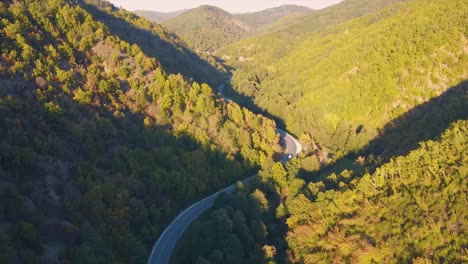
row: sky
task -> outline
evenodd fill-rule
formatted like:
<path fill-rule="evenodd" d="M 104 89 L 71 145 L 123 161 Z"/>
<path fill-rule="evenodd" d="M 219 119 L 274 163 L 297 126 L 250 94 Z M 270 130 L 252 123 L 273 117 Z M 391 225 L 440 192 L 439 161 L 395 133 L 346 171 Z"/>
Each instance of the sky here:
<path fill-rule="evenodd" d="M 147 10 L 163 12 L 169 12 L 197 7 L 201 5 L 214 5 L 232 13 L 238 13 L 258 11 L 287 4 L 293 4 L 305 6 L 315 9 L 319 9 L 339 2 L 343 0 L 107 0 L 117 6 L 131 11 L 138 10 Z"/>

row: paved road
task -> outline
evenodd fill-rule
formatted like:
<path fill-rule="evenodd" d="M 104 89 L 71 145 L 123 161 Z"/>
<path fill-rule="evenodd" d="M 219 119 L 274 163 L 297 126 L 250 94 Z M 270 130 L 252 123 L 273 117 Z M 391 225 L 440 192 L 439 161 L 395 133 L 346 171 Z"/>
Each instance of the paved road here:
<path fill-rule="evenodd" d="M 211 195 L 192 205 L 181 213 L 177 217 L 166 229 L 159 238 L 153 248 L 149 259 L 148 260 L 148 264 L 168 264 L 172 253 L 178 240 L 191 223 L 200 216 L 203 212 L 212 207 L 220 193 L 233 193 L 236 187 L 236 183 L 216 193 Z M 247 183 L 255 179 L 256 175 L 245 179 L 242 183 Z"/>
<path fill-rule="evenodd" d="M 302 150 L 302 145 L 292 136 L 288 133 L 278 128 L 276 130 L 277 134 L 278 133 L 285 143 L 286 147 L 286 153 L 282 160 L 282 164 L 297 156 Z"/>
<path fill-rule="evenodd" d="M 219 194 L 223 192 L 232 193 L 235 189 L 236 185 L 234 184 L 192 205 L 177 216 L 177 217 L 165 230 L 159 238 L 153 248 L 150 256 L 148 260 L 148 264 L 169 264 L 170 258 L 178 239 L 182 236 L 184 232 L 192 222 L 200 216 L 203 212 L 212 207 Z M 286 145 L 286 153 L 282 161 L 284 163 L 296 156 L 301 152 L 302 148 L 301 144 L 296 139 L 286 132 L 280 129 L 276 129 L 276 131 L 284 141 Z M 223 95 L 224 84 L 218 87 L 218 91 L 226 102 L 232 101 Z M 253 180 L 257 176 L 253 176 L 243 181 L 245 183 Z"/>
<path fill-rule="evenodd" d="M 282 160 L 282 164 L 297 156 L 302 150 L 302 145 L 291 135 L 283 130 L 277 128 L 276 131 L 278 133 L 285 143 L 286 147 L 286 151 L 285 155 Z M 230 102 L 231 100 L 226 97 L 225 96 L 223 92 L 223 91 L 225 87 L 225 83 L 224 83 L 218 87 L 218 91 L 226 103 Z M 230 82 L 231 78 L 227 81 Z"/>
<path fill-rule="evenodd" d="M 223 92 L 223 90 L 225 87 L 225 83 L 224 83 L 217 88 L 217 89 L 219 93 L 227 104 L 229 102 L 232 101 L 226 97 L 225 96 Z M 230 82 L 230 79 L 229 80 Z"/>

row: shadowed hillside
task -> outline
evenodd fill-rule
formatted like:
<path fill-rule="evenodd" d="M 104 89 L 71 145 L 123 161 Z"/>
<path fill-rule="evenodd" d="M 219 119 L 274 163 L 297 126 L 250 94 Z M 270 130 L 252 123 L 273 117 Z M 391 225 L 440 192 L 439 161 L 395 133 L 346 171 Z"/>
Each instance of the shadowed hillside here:
<path fill-rule="evenodd" d="M 465 81 L 449 89 L 441 95 L 414 108 L 385 125 L 378 137 L 365 148 L 353 155 L 349 155 L 323 169 L 312 173 L 305 168 L 311 156 L 290 161 L 285 167 L 274 165 L 267 166 L 259 173 L 261 181 L 254 187 L 244 186 L 235 194 L 218 200 L 217 205 L 192 226 L 178 246 L 178 253 L 173 259 L 173 263 L 181 263 L 194 258 L 210 261 L 233 258 L 231 249 L 239 237 L 241 242 L 236 248 L 235 258 L 247 263 L 255 263 L 274 260 L 278 263 L 303 263 L 304 258 L 316 261 L 351 256 L 356 259 L 388 260 L 396 258 L 403 260 L 417 256 L 429 258 L 431 254 L 421 249 L 432 250 L 427 244 L 417 243 L 412 251 L 406 252 L 405 229 L 399 229 L 399 221 L 410 221 L 412 226 L 419 226 L 422 230 L 419 235 L 439 242 L 438 250 L 433 252 L 442 259 L 460 259 L 458 252 L 461 241 L 458 235 L 453 240 L 454 246 L 443 243 L 443 239 L 431 238 L 431 225 L 424 221 L 427 211 L 418 210 L 413 196 L 424 197 L 426 203 L 441 190 L 453 189 L 453 198 L 444 198 L 431 203 L 430 210 L 433 216 L 440 214 L 437 210 L 450 203 L 450 210 L 459 222 L 464 214 L 460 209 L 466 201 L 466 196 L 458 195 L 462 189 L 466 189 L 462 174 L 466 169 L 466 121 L 468 117 L 468 82 Z M 246 230 L 254 227 L 243 221 L 244 216 L 257 225 L 263 222 L 267 227 L 251 238 L 245 235 Z M 368 210 L 377 210 L 379 214 L 387 214 L 385 208 L 392 205 L 388 200 L 397 200 L 401 203 L 393 208 L 392 213 L 386 215 L 386 219 L 365 218 L 372 214 Z M 382 200 L 387 202 L 368 208 L 369 204 L 360 200 L 363 190 L 376 205 Z M 398 241 L 396 250 L 387 251 L 385 242 L 392 237 Z M 432 181 L 443 180 L 458 182 L 459 185 L 436 185 Z M 446 239 L 451 232 L 465 232 L 454 224 L 457 231 L 440 231 Z M 222 220 L 233 214 L 232 226 L 226 226 Z M 341 251 L 346 246 L 354 247 L 356 251 Z M 326 245 L 316 241 L 318 237 L 330 242 Z M 452 223 L 447 219 L 438 219 L 440 224 Z M 394 226 L 393 232 L 379 226 Z M 202 243 L 194 243 L 196 237 L 203 237 Z M 362 226 L 366 230 L 356 230 L 354 226 Z M 428 169 L 433 180 L 427 180 Z M 391 186 L 401 186 L 390 192 Z M 334 251 L 328 251 L 329 245 L 333 245 Z M 403 184 L 411 184 L 412 188 L 406 188 Z M 424 187 L 420 187 L 420 181 L 425 181 Z M 452 168 L 458 168 L 458 172 L 452 172 Z M 403 193 L 412 197 L 400 197 Z M 247 246 L 250 250 L 246 251 L 241 248 Z M 393 180 L 385 180 L 381 177 L 386 177 Z M 367 210 L 358 210 L 359 206 Z M 225 245 L 232 245 L 228 250 Z M 331 228 L 329 222 L 335 223 Z M 248 208 L 256 205 L 256 209 Z"/>
<path fill-rule="evenodd" d="M 183 263 L 189 260 L 205 263 L 227 262 L 235 258 L 243 263 L 398 263 L 462 263 L 467 258 L 466 245 L 467 192 L 468 132 L 467 32 L 465 24 L 468 6 L 461 0 L 441 1 L 378 1 L 352 0 L 302 17 L 274 33 L 239 41 L 220 53 L 233 68 L 232 91 L 224 91 L 226 96 L 284 121 L 288 129 L 299 136 L 305 150 L 300 157 L 285 164 L 270 163 L 259 172 L 259 183 L 254 187 L 244 187 L 227 199 L 221 199 L 214 209 L 192 226 L 185 241 L 181 241 L 175 263 Z M 263 225 L 258 236 L 243 236 L 253 227 Z M 194 244 L 195 237 L 203 237 L 203 243 Z M 252 204 L 259 206 L 260 211 L 249 209 Z"/>
<path fill-rule="evenodd" d="M 161 26 L 150 22 L 122 9 L 118 9 L 106 2 L 99 0 L 80 0 L 82 7 L 92 14 L 99 21 L 103 22 L 109 29 L 111 33 L 132 44 L 137 44 L 144 52 L 148 56 L 156 57 L 163 67 L 170 73 L 180 73 L 187 77 L 191 77 L 200 82 L 204 82 L 214 86 L 224 81 L 226 69 L 212 57 L 206 56 L 206 61 L 190 50 L 178 37 Z"/>
<path fill-rule="evenodd" d="M 464 81 L 456 86 L 449 89 L 441 95 L 428 101 L 416 107 L 385 125 L 383 129 L 379 131 L 377 138 L 371 141 L 368 148 L 377 155 L 381 154 L 386 157 L 405 155 L 419 146 L 419 142 L 433 139 L 440 135 L 455 121 L 468 119 L 468 81 Z"/>
<path fill-rule="evenodd" d="M 0 166 L 0 263 L 145 263 L 154 242 L 167 224 L 182 208 L 205 195 L 250 175 L 281 150 L 273 121 L 253 113 L 234 104 L 225 104 L 208 85 L 195 82 L 188 76 L 167 73 L 158 59 L 133 42 L 126 42 L 124 36 L 114 35 L 113 30 L 105 25 L 111 21 L 120 23 L 125 29 L 136 30 L 133 26 L 87 5 L 79 4 L 75 1 L 48 0 L 44 1 L 26 1 L 0 2 Z"/>
<path fill-rule="evenodd" d="M 318 176 L 314 174 L 306 177 L 313 177 L 317 180 L 323 180 L 332 173 L 339 175 L 345 170 L 353 170 L 356 177 L 365 172 L 373 173 L 375 169 L 379 167 L 393 158 L 406 155 L 420 146 L 420 142 L 437 139 L 450 125 L 459 120 L 468 120 L 468 80 L 448 89 L 448 90 L 439 96 L 419 105 L 387 123 L 379 132 L 375 139 L 371 140 L 368 145 L 353 153 L 345 156 L 328 165 L 323 171 L 319 171 Z M 333 186 L 327 186 L 329 189 Z"/>
<path fill-rule="evenodd" d="M 450 87 L 467 78 L 467 36 L 465 24 L 467 7 L 463 1 L 455 0 L 444 3 L 437 1 L 410 1 L 389 6 L 376 12 L 290 40 L 273 34 L 251 39 L 251 43 L 241 41 L 231 48 L 241 57 L 232 56 L 227 62 L 233 67 L 232 87 L 241 98 L 232 97 L 245 105 L 251 105 L 283 120 L 289 130 L 303 139 L 311 138 L 329 152 L 333 152 L 336 157 L 351 151 L 357 151 L 378 135 L 379 131 L 386 123 L 413 108 L 441 94 Z M 280 42 L 285 42 L 281 50 L 275 50 L 273 46 Z"/>

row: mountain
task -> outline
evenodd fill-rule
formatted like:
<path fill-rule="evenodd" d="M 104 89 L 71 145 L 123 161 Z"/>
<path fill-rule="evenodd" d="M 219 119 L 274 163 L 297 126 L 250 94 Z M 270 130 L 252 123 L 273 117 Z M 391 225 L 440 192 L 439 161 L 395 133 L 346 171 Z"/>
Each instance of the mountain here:
<path fill-rule="evenodd" d="M 269 163 L 260 171 L 256 186 L 239 186 L 236 193 L 219 198 L 215 205 L 188 229 L 173 255 L 173 263 L 464 263 L 468 257 L 466 247 L 468 188 L 468 75 L 467 6 L 464 0 L 438 1 L 434 0 L 388 1 L 352 0 L 292 20 L 264 35 L 242 40 L 218 52 L 233 70 L 232 87 L 229 97 L 285 123 L 300 138 L 304 151 L 300 156 L 285 164 Z"/>
<path fill-rule="evenodd" d="M 364 173 L 363 177 L 358 177 L 351 171 L 344 171 L 339 175 L 330 175 L 327 181 L 339 183 L 340 187 L 333 189 L 317 183 L 312 183 L 302 186 L 310 190 L 296 195 L 285 202 L 283 207 L 289 229 L 286 238 L 287 244 L 291 246 L 289 251 L 291 263 L 320 262 L 324 260 L 332 262 L 348 259 L 357 263 L 388 263 L 393 262 L 432 263 L 462 263 L 468 256 L 464 249 L 466 227 L 462 224 L 468 215 L 464 208 L 467 202 L 468 181 L 466 175 L 468 168 L 468 136 L 468 120 L 455 121 L 442 134 L 430 141 L 421 142 L 419 147 L 407 155 L 394 158 L 381 166 L 372 173 Z"/>
<path fill-rule="evenodd" d="M 206 83 L 215 86 L 225 81 L 226 68 L 211 56 L 206 54 L 197 54 L 192 50 L 176 35 L 159 24 L 153 23 L 130 12 L 115 7 L 106 1 L 96 0 L 79 1 L 85 4 L 81 6 L 92 14 L 95 19 L 107 25 L 111 33 L 130 43 L 134 43 L 141 47 L 144 53 L 157 58 L 160 64 L 170 73 L 180 73 L 187 77 L 193 78 L 201 83 Z"/>
<path fill-rule="evenodd" d="M 213 208 L 194 223 L 179 242 L 173 261 L 180 263 L 465 263 L 467 258 L 466 243 L 468 148 L 468 33 L 466 25 L 468 10 L 465 0 L 347 0 L 337 5 L 301 16 L 287 16 L 263 28 L 262 35 L 239 40 L 251 32 L 249 26 L 223 10 L 206 5 L 174 18 L 181 37 L 162 26 L 100 0 L 4 0 L 0 7 L 0 263 L 146 263 L 152 246 L 169 222 L 184 208 L 207 195 L 254 174 L 259 175 L 249 184 L 237 183 L 236 193 L 219 196 Z M 273 118 L 299 137 L 304 150 L 284 165 L 278 158 L 283 153 Z M 213 88 L 227 80 L 232 83 L 222 91 L 256 112 L 222 99 Z M 205 53 L 216 49 L 218 58 Z"/>
<path fill-rule="evenodd" d="M 307 7 L 294 5 L 284 5 L 282 6 L 268 9 L 256 12 L 242 14 L 238 14 L 234 15 L 238 19 L 252 28 L 257 30 L 265 26 L 273 23 L 281 19 L 291 19 L 295 17 L 307 14 L 313 12 L 313 10 Z"/>
<path fill-rule="evenodd" d="M 466 209 L 468 185 L 466 174 L 468 169 L 468 121 L 461 120 L 451 124 L 447 130 L 433 140 L 422 142 L 419 147 L 407 155 L 395 158 L 377 168 L 373 173 L 344 170 L 339 174 L 331 174 L 323 181 L 305 181 L 297 169 L 301 162 L 290 165 L 283 172 L 276 166 L 259 174 L 263 178 L 256 187 L 243 186 L 234 194 L 221 197 L 211 210 L 206 213 L 189 228 L 178 245 L 172 263 L 253 263 L 432 263 L 463 263 L 467 256 L 464 246 L 467 229 L 463 224 L 468 215 Z M 287 184 L 280 189 L 272 176 L 287 175 Z M 276 196 L 271 189 L 278 190 Z"/>
<path fill-rule="evenodd" d="M 165 27 L 174 32 L 189 44 L 190 47 L 201 52 L 210 51 L 214 51 L 221 47 L 239 40 L 241 36 L 250 30 L 249 26 L 245 24 L 227 12 L 219 8 L 212 6 L 204 5 L 186 12 L 174 18 L 163 23 Z"/>
<path fill-rule="evenodd" d="M 345 0 L 335 5 L 319 10 L 315 10 L 313 13 L 306 16 L 301 16 L 295 19 L 285 20 L 281 20 L 271 26 L 272 31 L 283 32 L 288 32 L 292 35 L 307 33 L 323 29 L 325 27 L 331 26 L 360 16 L 365 15 L 389 5 L 401 2 L 407 1 L 409 0 L 379 0 L 373 1 L 351 0 Z"/>
<path fill-rule="evenodd" d="M 377 0 L 373 1 L 351 0 L 347 0 L 332 6 L 319 10 L 315 10 L 309 14 L 297 17 L 286 17 L 262 28 L 260 33 L 270 33 L 243 39 L 225 48 L 220 51 L 220 55 L 227 54 L 236 57 L 249 57 L 255 52 L 257 60 L 262 60 L 258 63 L 268 63 L 277 60 L 290 52 L 296 45 L 302 41 L 304 36 L 355 18 L 370 14 L 386 6 L 408 0 Z M 252 50 L 247 48 L 256 43 L 266 42 L 269 41 L 269 45 L 261 49 Z"/>
<path fill-rule="evenodd" d="M 164 51 L 189 52 L 185 46 L 178 46 L 177 39 L 155 24 L 102 1 L 37 0 L 33 1 L 4 1 L 0 3 L 0 148 L 0 263 L 145 263 L 154 242 L 167 224 L 180 210 L 199 198 L 250 175 L 281 150 L 273 121 L 232 103 L 228 104 L 206 84 L 199 84 L 189 75 L 182 75 L 178 64 L 167 64 L 154 55 Z M 193 52 L 179 57 L 196 66 Z M 161 50 L 153 53 L 143 45 L 159 44 L 151 48 Z"/>
<path fill-rule="evenodd" d="M 310 13 L 312 10 L 306 7 L 291 5 L 287 5 L 252 13 L 240 14 L 231 14 L 217 7 L 204 5 L 181 14 L 169 20 L 163 22 L 164 26 L 176 33 L 179 36 L 193 49 L 198 51 L 198 53 L 213 52 L 220 48 L 236 42 L 242 38 L 260 31 L 263 27 L 282 19 L 288 20 L 304 14 Z"/>
<path fill-rule="evenodd" d="M 238 95 L 237 99 L 284 122 L 290 131 L 305 138 L 313 139 L 329 152 L 337 156 L 361 149 L 380 133 L 386 123 L 416 106 L 442 94 L 466 80 L 466 36 L 464 24 L 466 7 L 461 1 L 455 0 L 445 4 L 435 1 L 430 1 L 423 5 L 421 1 L 409 1 L 391 4 L 395 1 L 381 1 L 381 7 L 387 2 L 387 8 L 379 9 L 341 23 L 333 20 L 317 29 L 309 28 L 309 22 L 296 26 L 297 33 L 291 29 L 243 40 L 219 52 L 235 70 L 233 76 L 233 89 Z M 340 3 L 342 8 L 354 3 L 355 9 L 349 9 L 348 17 L 354 17 L 369 1 L 354 1 Z M 343 13 L 342 9 L 336 7 L 321 11 L 320 17 L 334 17 L 333 12 Z M 320 20 L 315 12 L 299 20 L 304 21 Z M 409 13 L 414 14 L 411 19 L 404 16 Z M 460 112 L 452 117 L 465 114 Z"/>
<path fill-rule="evenodd" d="M 180 10 L 172 12 L 168 12 L 168 13 L 152 11 L 141 10 L 137 10 L 133 11 L 133 13 L 141 17 L 145 18 L 149 20 L 157 23 L 161 23 L 176 17 L 181 14 L 189 10 L 183 9 L 185 10 Z"/>

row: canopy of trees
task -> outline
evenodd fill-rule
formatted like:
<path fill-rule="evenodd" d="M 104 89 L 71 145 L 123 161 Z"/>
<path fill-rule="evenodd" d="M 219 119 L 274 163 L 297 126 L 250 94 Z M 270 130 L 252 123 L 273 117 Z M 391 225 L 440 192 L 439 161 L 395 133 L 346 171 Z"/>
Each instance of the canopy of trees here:
<path fill-rule="evenodd" d="M 229 97 L 249 107 L 256 108 L 284 122 L 288 130 L 299 136 L 309 135 L 325 149 L 338 157 L 350 152 L 359 150 L 377 136 L 384 125 L 415 107 L 443 94 L 446 90 L 465 80 L 467 75 L 468 56 L 466 52 L 468 34 L 466 24 L 468 10 L 465 0 L 445 1 L 409 1 L 388 6 L 375 12 L 362 14 L 363 6 L 375 1 L 346 1 L 340 5 L 349 7 L 347 16 L 338 16 L 345 10 L 337 10 L 338 6 L 307 15 L 296 25 L 274 33 L 241 41 L 220 52 L 231 57 L 227 62 L 235 68 L 231 94 L 227 91 Z M 315 21 L 329 17 L 347 17 L 360 13 L 360 17 L 337 24 L 335 20 L 327 20 L 314 30 L 307 30 L 311 26 L 306 18 Z M 378 1 L 377 6 L 391 3 L 396 1 Z M 370 10 L 376 7 L 369 5 Z"/>
<path fill-rule="evenodd" d="M 224 50 L 234 58 L 229 62 L 235 69 L 231 97 L 285 122 L 289 129 L 301 136 L 307 152 L 284 165 L 271 161 L 264 163 L 259 173 L 259 182 L 254 186 L 241 189 L 228 200 L 220 199 L 216 207 L 192 227 L 180 244 L 175 263 L 183 263 L 187 260 L 198 263 L 223 263 L 231 260 L 212 256 L 229 256 L 229 249 L 221 242 L 228 237 L 237 237 L 243 243 L 235 248 L 251 247 L 250 256 L 241 250 L 237 262 L 248 263 L 253 258 L 259 263 L 465 263 L 468 258 L 467 243 L 468 165 L 468 142 L 467 29 L 466 25 L 468 10 L 465 1 L 365 1 L 355 0 L 310 14 L 268 35 L 240 41 Z M 256 202 L 259 207 L 249 219 L 262 222 L 267 233 L 262 240 L 244 240 L 237 230 L 245 223 L 232 220 L 237 209 L 248 216 L 247 201 L 235 208 L 239 200 Z M 222 223 L 231 227 L 218 233 L 209 228 L 220 225 L 216 220 L 223 211 L 228 216 Z M 212 234 L 205 244 L 197 246 L 187 241 Z M 311 28 L 311 21 L 317 22 L 321 27 Z"/>
<path fill-rule="evenodd" d="M 227 12 L 217 7 L 205 5 L 186 12 L 178 16 L 163 23 L 168 29 L 172 30 L 184 40 L 191 47 L 201 53 L 205 53 L 207 51 L 212 52 L 222 47 L 235 42 L 241 38 L 249 29 L 248 25 L 245 24 Z"/>
<path fill-rule="evenodd" d="M 0 263 L 50 263 L 57 260 L 63 263 L 144 263 L 154 242 L 165 226 L 183 207 L 203 196 L 249 175 L 281 150 L 273 121 L 231 103 L 226 105 L 208 85 L 190 81 L 186 76 L 166 73 L 158 58 L 146 53 L 136 40 L 130 43 L 114 33 L 106 23 L 117 21 L 124 27 L 136 27 L 132 22 L 147 23 L 146 26 L 158 31 L 158 26 L 110 6 L 106 2 L 90 1 L 88 5 L 80 1 L 49 0 L 45 1 L 7 1 L 0 4 Z"/>
<path fill-rule="evenodd" d="M 468 189 L 467 173 L 468 155 L 468 121 L 455 122 L 438 140 L 421 143 L 421 147 L 406 156 L 393 159 L 379 168 L 373 174 L 366 174 L 361 178 L 353 181 L 349 184 L 342 184 L 339 189 L 319 192 L 314 198 L 308 195 L 308 190 L 286 200 L 285 205 L 288 210 L 287 222 L 289 229 L 287 240 L 291 253 L 291 262 L 296 263 L 337 262 L 364 263 L 400 263 L 404 262 L 423 263 L 461 263 L 467 260 L 467 228 L 465 223 L 468 216 L 465 208 L 468 201 L 467 193 Z"/>

